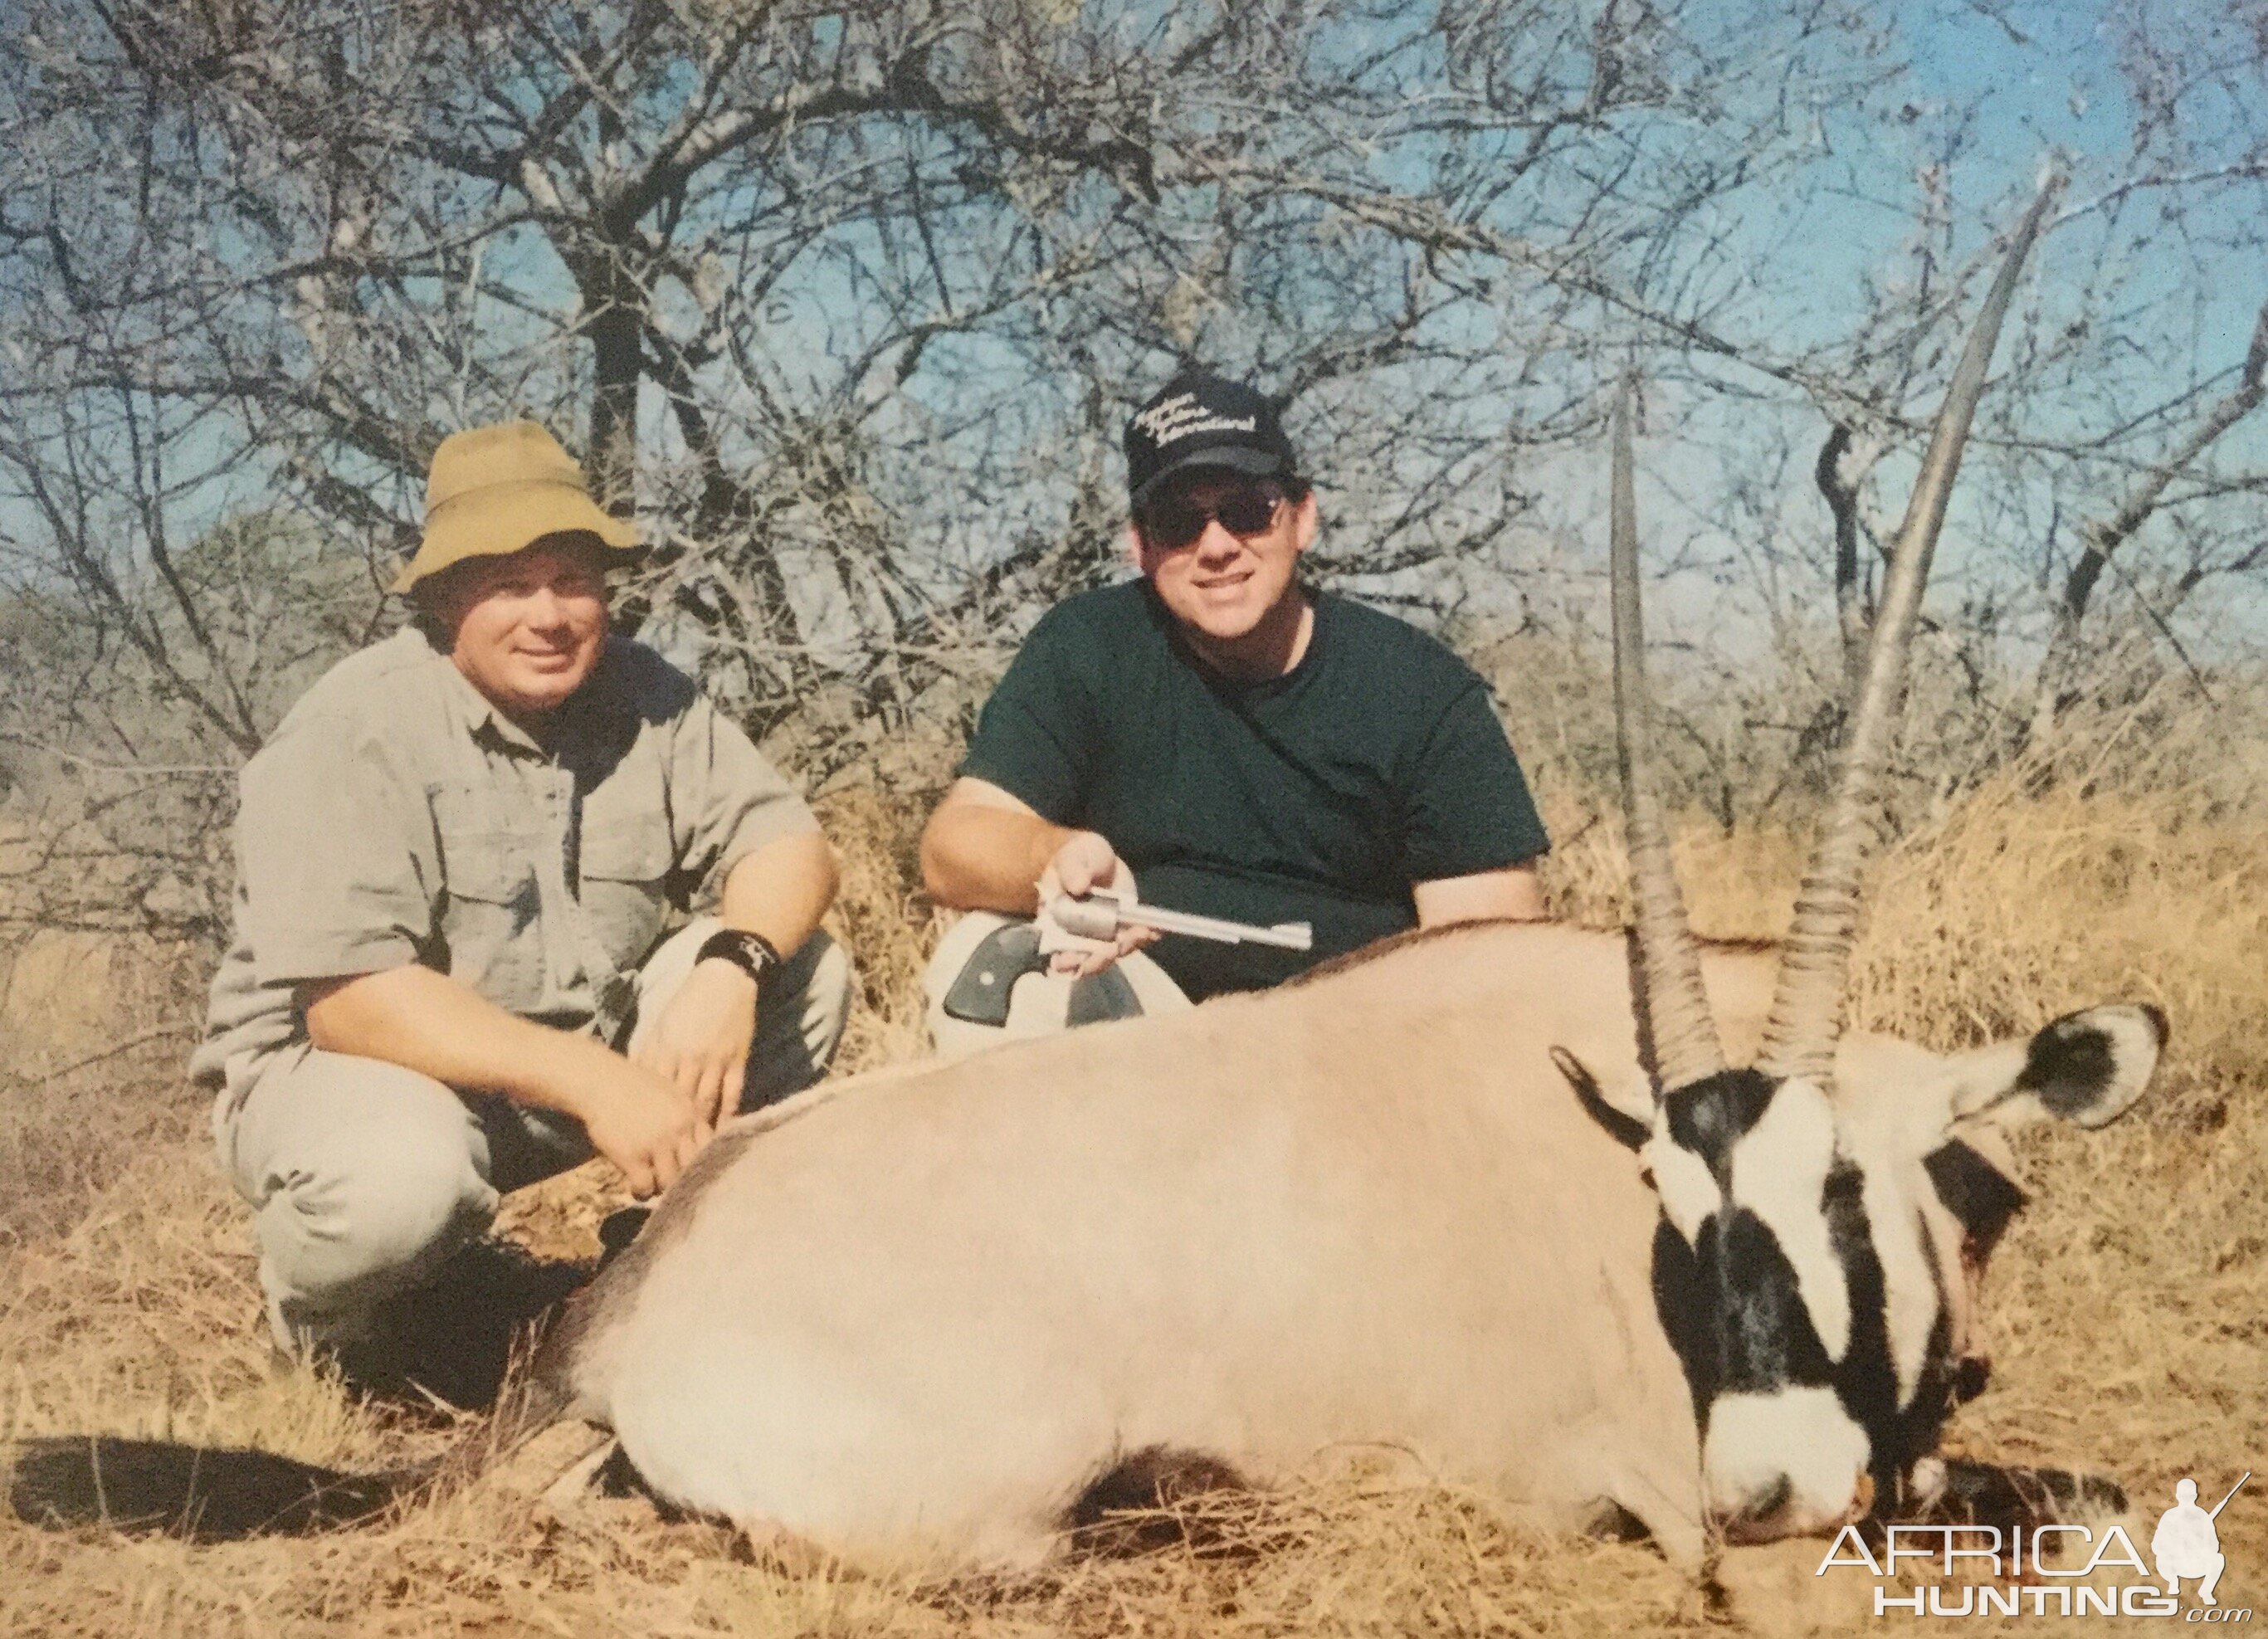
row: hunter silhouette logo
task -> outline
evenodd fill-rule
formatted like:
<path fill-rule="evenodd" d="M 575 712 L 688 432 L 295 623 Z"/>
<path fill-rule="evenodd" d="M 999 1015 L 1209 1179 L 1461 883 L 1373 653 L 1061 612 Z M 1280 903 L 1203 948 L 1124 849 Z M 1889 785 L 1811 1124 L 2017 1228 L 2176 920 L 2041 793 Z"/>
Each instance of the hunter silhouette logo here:
<path fill-rule="evenodd" d="M 2195 1480 L 2184 1476 L 2176 1486 L 2176 1504 L 2163 1513 L 2151 1540 L 2151 1550 L 2158 1575 L 2164 1580 L 2167 1593 L 2177 1598 L 2183 1579 L 2198 1579 L 2197 1597 L 2205 1607 L 2217 1605 L 2213 1592 L 2227 1562 L 2220 1549 L 2214 1520 L 2250 1476 L 2249 1469 L 2210 1512 L 2197 1505 L 2198 1488 Z"/>

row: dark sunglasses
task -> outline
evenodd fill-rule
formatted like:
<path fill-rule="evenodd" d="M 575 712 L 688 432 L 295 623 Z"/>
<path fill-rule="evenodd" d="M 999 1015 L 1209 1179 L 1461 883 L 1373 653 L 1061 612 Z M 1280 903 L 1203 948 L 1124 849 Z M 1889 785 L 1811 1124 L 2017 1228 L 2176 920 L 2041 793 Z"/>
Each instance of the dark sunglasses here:
<path fill-rule="evenodd" d="M 1250 485 L 1230 489 L 1208 506 L 1185 496 L 1170 496 L 1148 504 L 1137 514 L 1137 523 L 1146 543 L 1163 551 L 1186 548 L 1202 535 L 1208 522 L 1217 518 L 1226 531 L 1241 538 L 1263 533 L 1274 525 L 1288 498 L 1283 491 L 1271 486 Z"/>

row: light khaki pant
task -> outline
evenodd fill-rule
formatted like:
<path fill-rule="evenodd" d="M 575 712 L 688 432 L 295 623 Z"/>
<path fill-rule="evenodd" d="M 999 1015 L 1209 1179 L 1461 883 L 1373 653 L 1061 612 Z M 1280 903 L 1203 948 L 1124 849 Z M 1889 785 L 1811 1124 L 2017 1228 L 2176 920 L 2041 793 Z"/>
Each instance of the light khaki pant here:
<path fill-rule="evenodd" d="M 495 1093 L 460 1091 L 394 1063 L 323 1051 L 302 1042 L 283 1051 L 265 1067 L 218 1136 L 222 1164 L 254 1209 L 261 1278 L 277 1345 L 289 1350 L 354 1337 L 377 1303 L 419 1285 L 445 1259 L 487 1229 L 502 1194 L 579 1164 L 593 1153 L 579 1122 L 554 1112 L 520 1107 Z M 767 984 L 749 1057 L 741 1109 L 760 1107 L 817 1082 L 833 1058 L 848 1016 L 852 974 L 847 956 L 820 931 Z M 720 924 L 703 917 L 661 944 L 641 971 L 632 1047 L 689 974 L 698 946 Z"/>

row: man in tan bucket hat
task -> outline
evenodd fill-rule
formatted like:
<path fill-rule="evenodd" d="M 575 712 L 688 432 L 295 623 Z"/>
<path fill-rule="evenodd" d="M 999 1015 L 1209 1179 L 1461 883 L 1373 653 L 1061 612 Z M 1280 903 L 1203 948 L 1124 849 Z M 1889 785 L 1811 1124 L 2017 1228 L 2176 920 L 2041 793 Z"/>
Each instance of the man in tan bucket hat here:
<path fill-rule="evenodd" d="M 589 496 L 582 469 L 542 426 L 530 420 L 475 428 L 449 437 L 437 447 L 430 467 L 423 540 L 391 588 L 397 593 L 409 594 L 419 581 L 468 559 L 512 549 L 503 542 L 527 543 L 555 533 L 587 535 L 626 561 L 644 550 L 635 526 L 604 511 Z"/>
<path fill-rule="evenodd" d="M 216 1093 L 215 1130 L 225 1167 L 255 1209 L 262 1279 L 276 1344 L 296 1354 L 322 1347 L 374 1376 L 387 1363 L 381 1315 L 490 1222 L 500 1194 L 600 1153 L 644 1195 L 668 1187 L 725 1118 L 815 1082 L 833 1056 L 849 1006 L 850 964 L 818 925 L 836 886 L 834 856 L 801 799 L 740 731 L 653 650 L 608 631 L 606 573 L 641 550 L 636 530 L 593 503 L 578 467 L 541 426 L 525 421 L 473 429 L 443 440 L 431 464 L 423 540 L 397 583 L 417 616 L 410 627 L 338 664 L 306 694 L 241 773 L 234 943 L 213 983 L 208 1032 L 190 1070 Z"/>

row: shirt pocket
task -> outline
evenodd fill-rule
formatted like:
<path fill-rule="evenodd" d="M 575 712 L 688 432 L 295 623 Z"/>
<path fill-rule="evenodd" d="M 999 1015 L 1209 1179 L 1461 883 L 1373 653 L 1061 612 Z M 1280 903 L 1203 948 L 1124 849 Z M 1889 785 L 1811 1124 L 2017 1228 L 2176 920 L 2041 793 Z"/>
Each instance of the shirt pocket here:
<path fill-rule="evenodd" d="M 549 845 L 542 838 L 515 832 L 483 829 L 446 836 L 445 870 L 448 907 L 443 919 L 449 975 L 507 1011 L 534 1012 L 542 1001 L 545 975 L 541 895 L 535 871 L 536 849 Z"/>
<path fill-rule="evenodd" d="M 609 816 L 603 805 L 594 805 L 585 810 L 579 849 L 580 895 L 585 918 L 609 961 L 618 973 L 634 970 L 659 939 L 671 910 L 670 879 L 674 862 L 669 836 L 660 814 Z"/>

